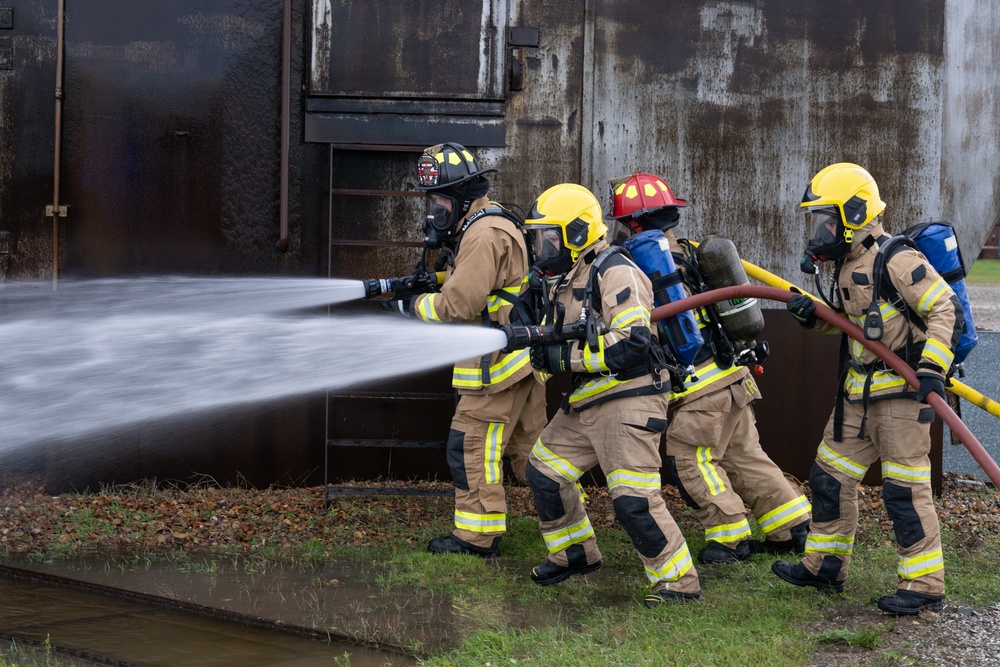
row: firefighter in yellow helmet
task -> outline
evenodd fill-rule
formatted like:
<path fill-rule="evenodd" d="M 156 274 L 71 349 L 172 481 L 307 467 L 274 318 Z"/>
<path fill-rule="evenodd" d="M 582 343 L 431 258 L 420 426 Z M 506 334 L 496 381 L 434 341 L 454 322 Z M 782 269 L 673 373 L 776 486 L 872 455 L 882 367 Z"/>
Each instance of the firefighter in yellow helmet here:
<path fill-rule="evenodd" d="M 390 302 L 392 309 L 428 322 L 458 322 L 498 326 L 512 322 L 516 297 L 526 292 L 530 258 L 524 237 L 514 216 L 487 198 L 489 182 L 483 175 L 495 169 L 480 169 L 473 154 L 460 144 L 446 143 L 427 148 L 418 160 L 418 189 L 426 192 L 427 214 L 424 224 L 425 246 L 443 249 L 454 256 L 439 292 L 406 296 Z M 456 363 L 452 383 L 460 396 L 447 441 L 446 454 L 455 491 L 454 529 L 451 534 L 431 540 L 427 549 L 433 553 L 463 553 L 484 557 L 498 556 L 500 540 L 506 529 L 506 508 L 502 456 L 510 457 L 514 473 L 523 481 L 529 451 L 546 423 L 544 383 L 530 365 L 528 351 L 498 352 Z"/>
<path fill-rule="evenodd" d="M 572 387 L 559 411 L 539 437 L 528 460 L 527 475 L 540 521 L 540 529 L 549 552 L 548 560 L 532 570 L 531 581 L 548 586 L 574 575 L 590 573 L 601 566 L 602 558 L 585 506 L 579 479 L 589 469 L 599 464 L 607 479 L 616 516 L 634 543 L 650 584 L 644 601 L 648 607 L 700 597 L 699 580 L 686 543 L 661 495 L 659 443 L 664 431 L 670 381 L 662 367 L 650 319 L 652 294 L 649 280 L 619 248 L 608 246 L 600 203 L 589 190 L 576 184 L 559 184 L 540 194 L 524 224 L 535 235 L 536 265 L 550 277 L 549 304 L 546 321 L 586 322 L 587 339 L 531 347 L 531 364 L 549 374 L 572 372 Z"/>
<path fill-rule="evenodd" d="M 920 252 L 907 248 L 888 256 L 886 276 L 891 284 L 873 295 L 876 261 L 880 247 L 890 239 L 877 217 L 886 209 L 873 176 L 857 164 L 837 163 L 824 168 L 810 181 L 801 204 L 813 234 L 801 263 L 804 272 L 813 273 L 817 262 L 835 262 L 835 293 L 828 299 L 854 322 L 861 326 L 870 310 L 879 312 L 883 321 L 881 341 L 915 369 L 920 382 L 917 392 L 861 344 L 843 338 L 841 358 L 842 377 L 835 409 L 827 424 L 809 478 L 813 502 L 813 517 L 802 562 L 776 561 L 771 570 L 792 585 L 813 587 L 828 592 L 842 592 L 848 575 L 858 521 L 857 489 L 869 466 L 881 456 L 884 504 L 894 527 L 898 551 L 897 591 L 878 600 L 879 609 L 895 615 L 914 615 L 923 610 L 941 610 L 945 595 L 944 570 L 939 525 L 932 499 L 929 430 L 934 414 L 924 399 L 932 392 L 942 395 L 964 320 L 962 306 L 952 290 Z M 798 294 L 787 303 L 788 310 L 803 326 L 830 332 L 831 326 L 818 323 L 811 298 Z"/>
<path fill-rule="evenodd" d="M 761 448 L 752 403 L 761 394 L 746 364 L 734 363 L 733 354 L 723 355 L 721 350 L 732 350 L 739 341 L 729 341 L 724 327 L 714 325 L 709 310 L 703 309 L 692 317 L 691 332 L 700 330 L 700 336 L 686 335 L 686 327 L 674 327 L 674 337 L 686 340 L 673 341 L 679 361 L 693 365 L 695 371 L 684 382 L 683 390 L 671 393 L 666 448 L 668 473 L 704 529 L 707 544 L 698 554 L 702 564 L 736 563 L 757 552 L 778 553 L 803 552 L 810 518 L 810 504 L 799 488 L 795 488 Z M 679 223 L 679 208 L 687 206 L 660 177 L 639 172 L 611 182 L 610 213 L 621 238 L 641 268 L 665 286 L 681 279 L 680 298 L 692 291 L 691 286 L 705 283 L 691 257 L 689 243 L 680 244 L 670 231 Z M 751 540 L 751 527 L 745 513 L 748 504 L 766 539 Z M 671 300 L 663 287 L 655 292 L 663 302 Z M 651 254 L 638 251 L 645 247 L 659 249 Z M 682 272 L 665 268 L 676 264 L 684 268 Z M 672 253 L 669 264 L 658 254 Z"/>

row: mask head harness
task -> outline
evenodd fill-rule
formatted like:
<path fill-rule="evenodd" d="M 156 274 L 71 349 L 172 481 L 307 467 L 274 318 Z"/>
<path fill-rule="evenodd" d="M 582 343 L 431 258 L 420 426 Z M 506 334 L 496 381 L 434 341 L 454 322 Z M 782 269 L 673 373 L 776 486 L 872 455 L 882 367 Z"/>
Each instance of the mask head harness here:
<path fill-rule="evenodd" d="M 453 243 L 457 237 L 459 224 L 467 215 L 472 202 L 488 193 L 490 182 L 483 175 L 498 170 L 494 169 L 480 169 L 473 154 L 459 143 L 444 143 L 427 148 L 417 161 L 418 189 L 426 193 L 426 214 L 423 226 L 425 247 L 439 248 L 446 243 Z"/>

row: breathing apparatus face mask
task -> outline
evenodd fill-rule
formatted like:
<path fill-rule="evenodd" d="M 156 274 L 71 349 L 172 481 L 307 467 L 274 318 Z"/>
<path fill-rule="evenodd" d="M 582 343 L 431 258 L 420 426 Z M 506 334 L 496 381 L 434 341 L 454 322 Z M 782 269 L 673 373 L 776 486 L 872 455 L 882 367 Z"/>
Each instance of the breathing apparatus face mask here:
<path fill-rule="evenodd" d="M 454 199 L 438 193 L 430 193 L 426 198 L 426 216 L 423 224 L 424 240 L 424 246 L 433 249 L 439 248 L 451 238 L 458 221 L 458 202 Z"/>
<path fill-rule="evenodd" d="M 533 238 L 536 257 L 533 269 L 545 275 L 551 276 L 564 274 L 572 267 L 573 261 L 569 249 L 565 247 L 562 237 L 562 230 L 558 226 L 546 227 L 531 226 L 530 228 Z"/>
<path fill-rule="evenodd" d="M 800 263 L 801 270 L 805 273 L 816 273 L 816 261 L 835 261 L 846 255 L 850 249 L 850 243 L 844 238 L 844 230 L 838 209 L 825 208 L 806 211 L 807 225 L 814 227 L 814 233 L 808 243 L 803 257 Z"/>

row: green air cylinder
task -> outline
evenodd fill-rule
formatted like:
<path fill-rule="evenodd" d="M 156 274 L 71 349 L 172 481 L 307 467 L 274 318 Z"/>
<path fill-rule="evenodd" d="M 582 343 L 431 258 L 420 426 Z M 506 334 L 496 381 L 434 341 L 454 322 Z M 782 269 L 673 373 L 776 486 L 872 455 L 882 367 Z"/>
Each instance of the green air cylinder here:
<path fill-rule="evenodd" d="M 696 250 L 699 270 L 706 284 L 713 289 L 749 284 L 749 280 L 735 246 L 731 240 L 723 236 L 711 235 L 703 240 Z M 754 298 L 738 298 L 719 302 L 715 304 L 722 328 L 730 340 L 747 342 L 754 341 L 763 330 L 764 318 L 758 301 Z"/>

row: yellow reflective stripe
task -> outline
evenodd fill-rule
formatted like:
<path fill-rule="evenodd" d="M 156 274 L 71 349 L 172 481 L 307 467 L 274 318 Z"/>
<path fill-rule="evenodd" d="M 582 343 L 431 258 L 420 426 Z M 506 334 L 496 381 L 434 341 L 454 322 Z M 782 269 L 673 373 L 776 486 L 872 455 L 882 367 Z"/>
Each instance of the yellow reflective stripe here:
<path fill-rule="evenodd" d="M 751 530 L 748 521 L 744 518 L 737 522 L 728 524 L 723 524 L 706 528 L 705 533 L 706 540 L 714 540 L 718 542 L 731 542 L 751 537 Z"/>
<path fill-rule="evenodd" d="M 951 366 L 954 356 L 952 350 L 947 346 L 934 339 L 930 338 L 925 341 L 921 357 L 931 361 L 939 366 L 943 372 L 948 371 Z"/>
<path fill-rule="evenodd" d="M 810 533 L 806 540 L 805 553 L 822 553 L 842 555 L 849 555 L 853 552 L 854 536 L 836 534 L 830 535 L 817 535 Z"/>
<path fill-rule="evenodd" d="M 505 513 L 500 513 L 478 514 L 456 510 L 454 516 L 454 521 L 456 528 L 462 529 L 473 532 L 486 533 L 505 532 L 506 528 Z"/>
<path fill-rule="evenodd" d="M 581 522 L 563 529 L 549 532 L 542 532 L 543 539 L 549 552 L 554 553 L 564 550 L 572 546 L 583 542 L 594 536 L 594 532 L 588 517 L 585 517 Z"/>
<path fill-rule="evenodd" d="M 912 580 L 939 571 L 943 569 L 943 554 L 941 549 L 937 549 L 907 558 L 901 558 L 898 565 L 897 573 L 901 579 Z"/>
<path fill-rule="evenodd" d="M 875 392 L 893 388 L 901 388 L 906 385 L 906 381 L 901 377 L 890 371 L 877 371 L 872 376 L 869 392 Z M 858 371 L 852 367 L 849 370 L 847 378 L 845 382 L 845 389 L 852 397 L 856 395 L 863 395 L 864 391 L 864 386 L 867 379 L 867 375 Z"/>
<path fill-rule="evenodd" d="M 654 584 L 663 581 L 673 582 L 678 580 L 686 574 L 692 567 L 692 559 L 686 542 L 681 545 L 660 568 L 653 568 L 645 566 L 646 575 L 650 582 Z"/>
<path fill-rule="evenodd" d="M 541 462 L 546 464 L 562 477 L 570 482 L 577 482 L 584 472 L 566 460 L 557 456 L 544 445 L 539 437 L 532 450 L 532 454 Z"/>
<path fill-rule="evenodd" d="M 884 302 L 878 306 L 884 323 L 900 313 L 890 302 Z M 867 314 L 867 310 L 865 315 L 857 316 L 849 316 L 850 320 L 857 325 L 862 327 Z"/>
<path fill-rule="evenodd" d="M 627 382 L 611 377 L 603 377 L 596 380 L 588 381 L 583 384 L 570 396 L 568 401 L 571 405 L 600 394 Z"/>
<path fill-rule="evenodd" d="M 645 473 L 624 469 L 616 469 L 606 476 L 609 490 L 621 486 L 638 489 L 657 489 L 661 488 L 661 479 L 659 473 Z"/>
<path fill-rule="evenodd" d="M 696 452 L 697 464 L 702 476 L 705 481 L 711 495 L 715 496 L 727 490 L 725 484 L 718 474 L 716 469 L 712 462 L 711 447 L 697 447 Z"/>
<path fill-rule="evenodd" d="M 485 454 L 485 475 L 487 484 L 497 484 L 501 479 L 502 436 L 505 424 L 502 422 L 490 422 L 487 428 Z"/>
<path fill-rule="evenodd" d="M 434 301 L 438 294 L 434 293 L 426 294 L 424 298 L 419 300 L 416 311 L 417 316 L 421 319 L 428 322 L 441 322 L 440 318 L 437 314 L 434 305 Z"/>
<path fill-rule="evenodd" d="M 948 289 L 944 280 L 940 278 L 932 284 L 932 285 L 919 301 L 917 309 L 918 313 L 924 317 L 930 312 L 936 302 Z"/>
<path fill-rule="evenodd" d="M 882 474 L 883 478 L 891 478 L 907 482 L 920 483 L 930 483 L 931 475 L 931 469 L 929 466 L 925 467 L 911 467 L 889 461 L 883 461 L 882 466 Z"/>
<path fill-rule="evenodd" d="M 490 379 L 492 384 L 496 384 L 510 377 L 530 362 L 530 351 L 527 347 L 507 354 L 499 358 L 496 364 L 490 367 Z M 483 386 L 482 379 L 482 370 L 479 366 L 473 368 L 456 366 L 453 370 L 452 386 L 458 388 L 479 388 Z"/>
<path fill-rule="evenodd" d="M 822 440 L 817 452 L 817 457 L 829 465 L 857 480 L 862 480 L 868 468 L 857 463 L 844 456 L 840 455 L 835 452 Z"/>
<path fill-rule="evenodd" d="M 646 325 L 650 325 L 650 311 L 643 306 L 638 305 L 623 311 L 613 318 L 609 328 L 613 330 L 624 328 L 636 322 Z"/>
<path fill-rule="evenodd" d="M 597 341 L 598 345 L 596 350 L 592 350 L 588 344 L 584 343 L 581 347 L 581 351 L 582 355 L 581 360 L 585 371 L 593 373 L 608 372 L 609 368 L 605 360 L 605 354 L 604 341 L 603 337 L 598 337 Z"/>
<path fill-rule="evenodd" d="M 744 367 L 736 365 L 724 370 L 719 368 L 714 361 L 700 370 L 694 375 L 685 380 L 685 389 L 683 393 L 679 394 L 671 392 L 670 400 L 675 400 L 685 395 L 704 388 L 713 383 L 724 379 L 731 375 L 740 371 Z"/>
<path fill-rule="evenodd" d="M 805 495 L 802 495 L 792 500 L 781 505 L 760 517 L 758 523 L 765 535 L 807 514 L 811 511 L 811 505 Z"/>
<path fill-rule="evenodd" d="M 488 297 L 487 306 L 488 313 L 495 313 L 505 306 L 512 306 L 511 302 L 497 295 L 492 295 Z M 519 295 L 524 281 L 522 281 L 522 284 L 514 286 L 501 288 L 502 291 L 515 296 Z"/>

